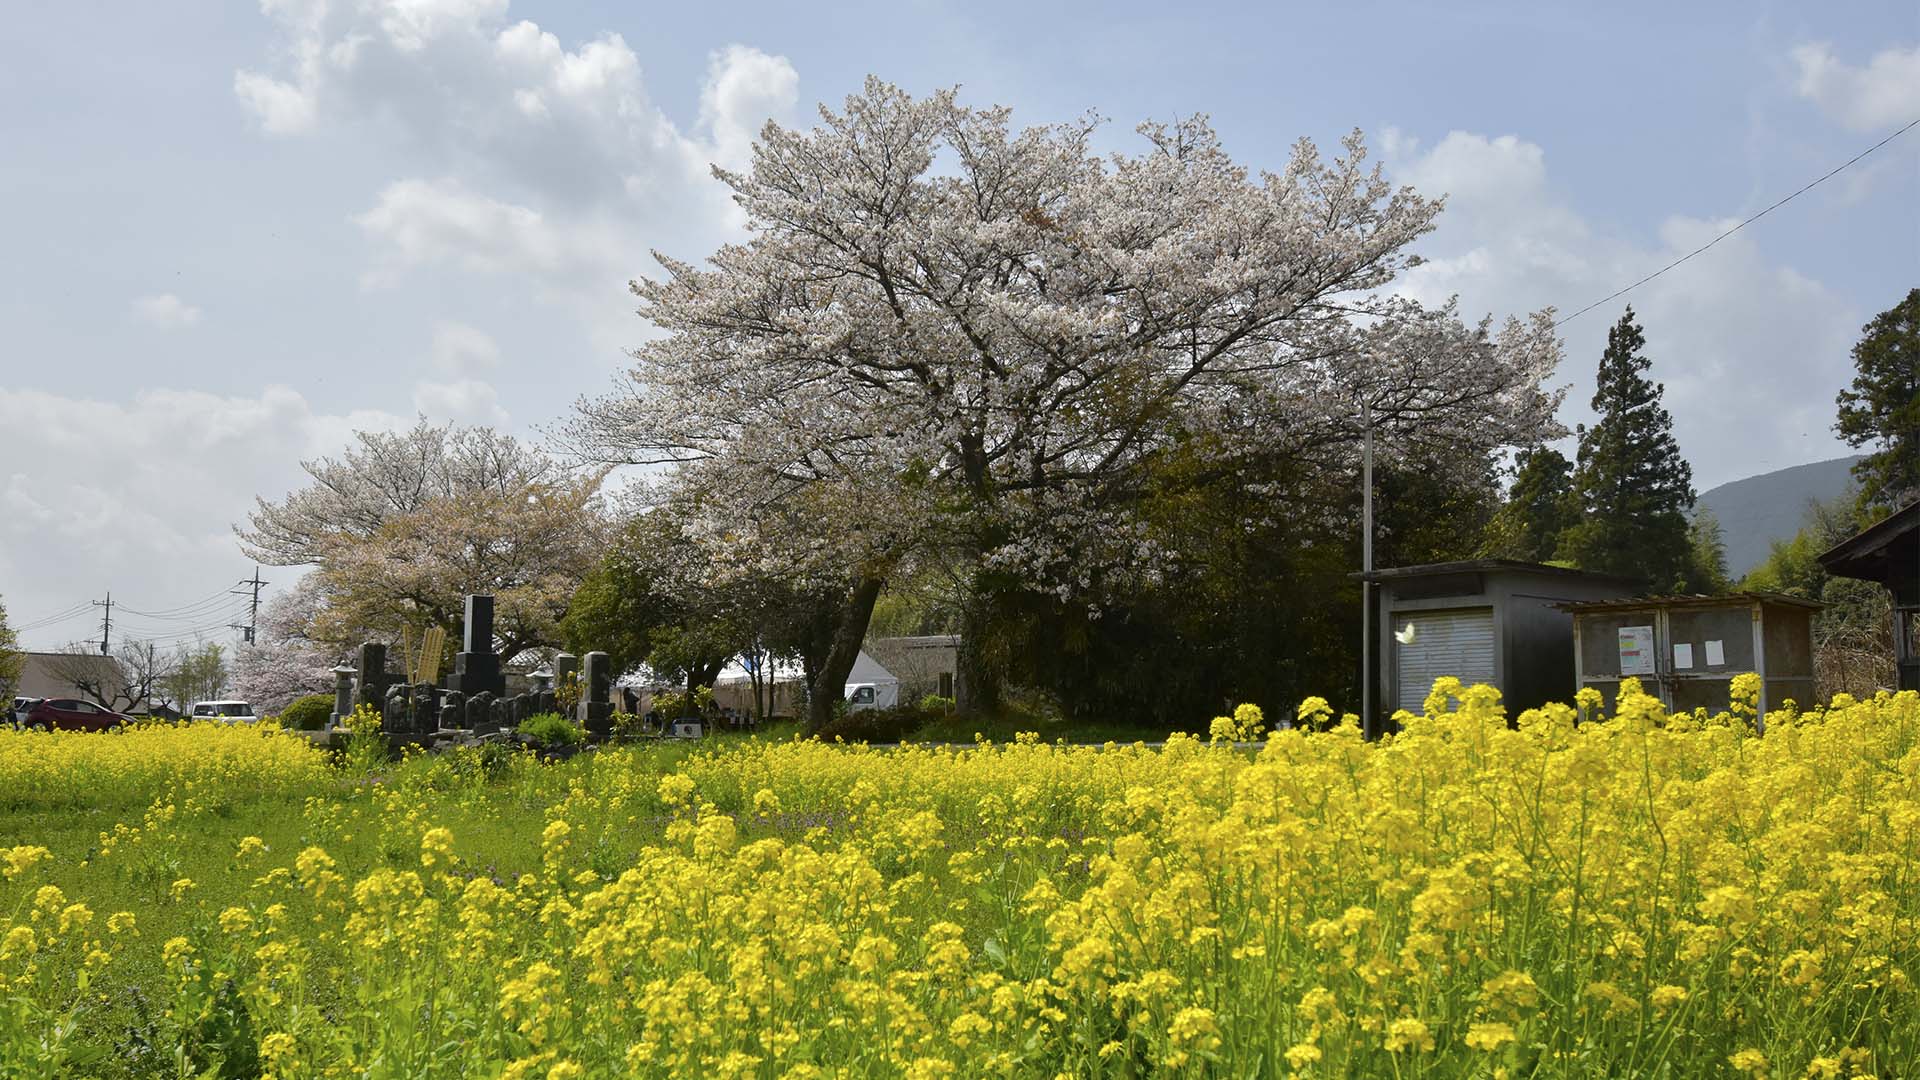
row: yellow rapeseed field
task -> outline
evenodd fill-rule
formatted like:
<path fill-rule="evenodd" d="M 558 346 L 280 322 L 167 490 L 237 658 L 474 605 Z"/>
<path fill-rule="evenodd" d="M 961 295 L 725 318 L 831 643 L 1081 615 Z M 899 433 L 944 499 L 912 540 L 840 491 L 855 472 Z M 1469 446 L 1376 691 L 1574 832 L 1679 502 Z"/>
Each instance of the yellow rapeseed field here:
<path fill-rule="evenodd" d="M 424 1078 L 1193 1076 L 1250 1077 L 1899 1077 L 1920 1075 L 1920 697 L 1910 692 L 1770 717 L 1762 738 L 1743 699 L 1719 716 L 1669 716 L 1630 683 L 1611 718 L 1591 699 L 1506 720 L 1494 691 L 1443 680 L 1422 715 L 1376 745 L 1313 698 L 1256 752 L 1232 743 L 1271 727 L 1250 705 L 1216 722 L 1213 742 L 1174 736 L 1163 748 L 1015 745 L 892 749 L 742 740 L 708 750 L 614 749 L 547 766 L 524 754 L 452 753 L 366 769 L 329 762 L 295 735 L 180 726 L 105 736 L 0 734 L 8 806 L 0 865 L 0 1078 L 82 1075 Z M 75 810 L 130 794 L 141 799 L 125 813 Z"/>

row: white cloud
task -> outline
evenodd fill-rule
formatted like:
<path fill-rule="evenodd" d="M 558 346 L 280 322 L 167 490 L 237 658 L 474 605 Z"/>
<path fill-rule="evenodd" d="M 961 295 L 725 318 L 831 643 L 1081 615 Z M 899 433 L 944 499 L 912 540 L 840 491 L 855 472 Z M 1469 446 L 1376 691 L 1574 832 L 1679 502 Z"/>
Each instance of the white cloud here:
<path fill-rule="evenodd" d="M 186 303 L 176 295 L 168 293 L 143 296 L 133 299 L 131 306 L 132 314 L 138 320 L 159 329 L 167 330 L 191 327 L 200 323 L 203 314 L 200 308 Z"/>
<path fill-rule="evenodd" d="M 238 72 L 235 94 L 269 132 L 290 133 L 332 126 L 353 127 L 373 138 L 388 139 L 437 178 L 397 177 L 357 219 L 376 246 L 374 282 L 436 262 L 482 272 L 512 271 L 544 279 L 555 292 L 591 293 L 610 308 L 627 278 L 651 270 L 650 247 L 698 257 L 729 237 L 740 222 L 727 191 L 708 175 L 708 162 L 743 165 L 752 135 L 768 117 L 786 118 L 796 101 L 798 76 L 787 60 L 736 44 L 712 56 L 697 126 L 683 131 L 650 99 L 636 54 L 619 34 L 606 33 L 571 49 L 532 21 L 508 22 L 503 0 L 386 0 L 330 5 L 320 0 L 276 0 L 264 9 L 280 31 L 272 70 Z"/>
<path fill-rule="evenodd" d="M 1799 71 L 1797 89 L 1800 95 L 1816 103 L 1830 117 L 1853 131 L 1872 132 L 1909 123 L 1920 117 L 1920 45 L 1906 48 L 1892 47 L 1875 54 L 1865 67 L 1856 67 L 1839 58 L 1828 43 L 1808 43 L 1795 48 L 1791 53 Z"/>
<path fill-rule="evenodd" d="M 451 33 L 467 32 L 479 21 L 496 21 L 504 16 L 508 6 L 507 0 L 387 0 L 379 17 L 380 25 L 396 48 L 404 52 L 419 52 L 432 39 Z"/>
<path fill-rule="evenodd" d="M 0 478 L 0 574 L 10 619 L 19 624 L 114 590 L 116 602 L 153 612 L 195 601 L 245 575 L 250 570 L 230 530 L 245 519 L 255 493 L 274 499 L 302 483 L 299 460 L 342 452 L 356 430 L 405 428 L 413 419 L 376 411 L 318 413 L 298 391 L 276 385 L 251 398 L 162 389 L 139 391 L 127 402 L 70 397 L 20 387 L 0 387 L 0 430 L 35 432 L 32 439 L 15 440 Z M 34 648 L 54 648 L 78 635 L 76 626 L 64 623 L 26 635 Z M 128 615 L 124 629 L 137 633 L 143 621 Z"/>
<path fill-rule="evenodd" d="M 275 135 L 299 134 L 311 129 L 315 119 L 315 104 L 312 95 L 298 86 L 257 73 L 243 70 L 235 73 L 234 92 L 244 106 L 255 115 L 264 130 Z"/>
<path fill-rule="evenodd" d="M 486 333 L 466 324 L 455 321 L 441 321 L 435 325 L 431 351 L 431 357 L 434 367 L 441 372 L 453 376 L 465 376 L 499 370 L 501 363 L 500 351 L 496 342 Z"/>
<path fill-rule="evenodd" d="M 1562 418 L 1571 425 L 1589 420 L 1592 377 L 1608 329 L 1630 302 L 1646 332 L 1654 378 L 1663 381 L 1681 449 L 1694 465 L 1697 487 L 1847 452 L 1831 434 L 1834 395 L 1851 375 L 1848 353 L 1861 316 L 1824 284 L 1768 259 L 1755 230 L 1747 230 L 1623 297 L 1600 306 L 1562 327 L 1567 359 L 1558 378 L 1573 385 Z M 1449 194 L 1437 231 L 1419 246 L 1430 261 L 1408 274 L 1402 291 L 1431 304 L 1459 294 L 1464 312 L 1522 313 L 1553 305 L 1563 317 L 1703 245 L 1734 222 L 1675 215 L 1660 223 L 1652 244 L 1600 227 L 1576 211 L 1550 177 L 1544 149 L 1523 139 L 1452 132 L 1427 151 L 1398 133 L 1386 141 L 1389 172 L 1426 195 Z"/>
<path fill-rule="evenodd" d="M 491 272 L 518 270 L 539 274 L 552 271 L 579 253 L 567 246 L 538 210 L 501 201 L 468 191 L 457 181 L 402 180 L 389 185 L 378 198 L 374 207 L 353 219 L 382 250 L 381 264 L 368 276 L 371 284 L 390 282 L 402 269 L 446 261 L 472 271 Z"/>
<path fill-rule="evenodd" d="M 490 382 L 470 378 L 457 378 L 445 381 L 423 381 L 416 383 L 413 394 L 415 410 L 433 420 L 450 420 L 465 424 L 481 424 L 502 429 L 507 427 L 511 416 L 500 404 L 497 390 Z"/>
<path fill-rule="evenodd" d="M 751 144 L 768 118 L 782 115 L 791 109 L 797 95 L 798 73 L 784 57 L 771 56 L 749 46 L 733 45 L 711 56 L 707 80 L 701 99 L 702 120 L 710 132 L 718 163 L 730 169 L 744 169 L 750 162 Z"/>

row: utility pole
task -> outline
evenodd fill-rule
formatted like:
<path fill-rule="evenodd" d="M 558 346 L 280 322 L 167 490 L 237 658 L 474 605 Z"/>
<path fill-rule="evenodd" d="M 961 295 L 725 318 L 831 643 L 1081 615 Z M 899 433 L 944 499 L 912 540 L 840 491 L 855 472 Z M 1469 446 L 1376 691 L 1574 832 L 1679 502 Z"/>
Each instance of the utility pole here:
<path fill-rule="evenodd" d="M 1362 625 L 1362 730 L 1365 738 L 1371 740 L 1379 735 L 1373 706 L 1372 635 L 1373 608 L 1370 576 L 1373 570 L 1373 447 L 1370 410 L 1370 404 L 1362 403 L 1363 431 L 1363 564 L 1362 587 L 1363 614 Z"/>
<path fill-rule="evenodd" d="M 113 604 L 110 591 L 108 589 L 105 600 L 92 602 L 93 606 L 104 608 L 103 616 L 102 637 L 98 649 L 103 656 L 109 652 L 109 642 L 111 626 L 111 611 Z"/>
<path fill-rule="evenodd" d="M 259 569 L 256 565 L 253 575 L 250 579 L 243 579 L 237 584 L 242 587 L 230 591 L 230 595 L 248 595 L 247 588 L 251 594 L 248 622 L 244 625 L 230 623 L 230 628 L 241 630 L 245 644 L 251 645 L 256 643 L 257 614 L 260 602 L 260 588 L 267 583 L 259 577 Z"/>

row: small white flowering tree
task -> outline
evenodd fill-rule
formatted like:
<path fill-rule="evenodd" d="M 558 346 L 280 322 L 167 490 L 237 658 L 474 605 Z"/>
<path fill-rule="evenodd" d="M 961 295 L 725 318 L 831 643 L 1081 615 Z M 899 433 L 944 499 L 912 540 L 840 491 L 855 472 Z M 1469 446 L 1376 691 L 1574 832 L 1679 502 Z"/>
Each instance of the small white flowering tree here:
<path fill-rule="evenodd" d="M 1008 109 L 963 107 L 949 91 L 919 99 L 875 79 L 806 131 L 766 126 L 745 174 L 716 169 L 746 214 L 750 239 L 721 248 L 701 267 L 657 254 L 666 277 L 634 283 L 640 314 L 665 333 L 636 350 L 629 381 L 615 395 L 584 402 L 569 433 L 576 448 L 597 461 L 698 466 L 703 488 L 735 491 L 746 517 L 716 526 L 726 536 L 804 494 L 838 513 L 889 519 L 884 544 L 838 520 L 827 535 L 855 534 L 853 551 L 834 560 L 847 574 L 848 618 L 860 624 L 899 545 L 941 544 L 962 566 L 1068 594 L 1087 560 L 1147 560 L 1130 510 L 1145 494 L 1141 476 L 1164 454 L 1202 449 L 1216 475 L 1250 474 L 1276 458 L 1351 462 L 1365 402 L 1386 446 L 1429 440 L 1480 445 L 1526 444 L 1552 432 L 1555 397 L 1540 388 L 1559 356 L 1549 318 L 1465 326 L 1450 307 L 1426 311 L 1385 291 L 1413 259 L 1407 246 L 1431 228 L 1440 204 L 1385 182 L 1355 133 L 1331 162 L 1303 139 L 1281 171 L 1253 173 L 1229 157 L 1204 119 L 1141 126 L 1143 151 L 1102 157 L 1093 150 L 1094 120 L 1014 130 Z M 974 707 L 993 705 L 995 679 L 976 653 L 984 628 L 970 619 L 963 627 L 961 687 Z"/>
<path fill-rule="evenodd" d="M 331 693 L 334 685 L 332 667 L 350 658 L 350 651 L 338 644 L 328 645 L 312 636 L 325 605 L 319 574 L 304 575 L 294 586 L 271 599 L 262 607 L 254 642 L 239 645 L 233 655 L 232 676 L 236 694 L 253 705 L 259 715 L 277 714 L 294 700 L 308 694 Z"/>
<path fill-rule="evenodd" d="M 302 463 L 313 482 L 275 503 L 260 498 L 246 528 L 235 528 L 246 554 L 271 565 L 315 565 L 321 602 L 309 633 L 317 640 L 342 646 L 368 634 L 391 641 L 430 625 L 458 630 L 467 593 L 489 594 L 496 598 L 495 645 L 506 660 L 531 647 L 556 643 L 558 622 L 605 541 L 606 524 L 597 494 L 605 472 L 570 473 L 546 454 L 486 427 L 435 426 L 424 420 L 405 433 L 356 433 L 356 444 L 339 457 Z"/>

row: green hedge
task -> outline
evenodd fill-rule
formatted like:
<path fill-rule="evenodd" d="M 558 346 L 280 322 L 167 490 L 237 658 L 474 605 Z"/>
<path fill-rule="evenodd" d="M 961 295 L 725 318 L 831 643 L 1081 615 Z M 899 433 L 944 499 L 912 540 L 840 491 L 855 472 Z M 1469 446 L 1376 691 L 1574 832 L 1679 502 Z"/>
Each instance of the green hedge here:
<path fill-rule="evenodd" d="M 334 700 L 330 694 L 312 694 L 297 699 L 288 705 L 278 716 L 284 727 L 297 730 L 319 730 L 325 727 L 332 716 Z"/>

